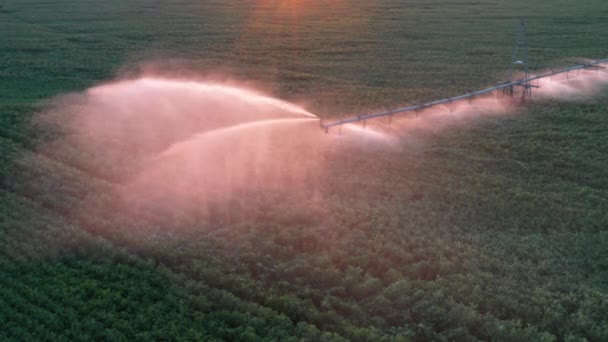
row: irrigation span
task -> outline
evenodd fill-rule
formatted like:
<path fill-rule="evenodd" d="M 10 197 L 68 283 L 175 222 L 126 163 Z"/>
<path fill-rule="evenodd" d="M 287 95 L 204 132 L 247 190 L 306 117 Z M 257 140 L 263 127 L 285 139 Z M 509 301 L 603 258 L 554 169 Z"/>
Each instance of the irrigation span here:
<path fill-rule="evenodd" d="M 603 59 L 588 63 L 577 65 L 543 74 L 537 76 L 529 77 L 513 81 L 502 83 L 495 86 L 461 95 L 423 103 L 382 112 L 370 114 L 357 115 L 344 119 L 328 123 L 321 122 L 321 127 L 327 132 L 331 127 L 368 120 L 381 117 L 389 117 L 389 121 L 393 115 L 416 111 L 439 105 L 452 103 L 456 101 L 467 99 L 471 100 L 478 96 L 495 92 L 499 95 L 501 93 L 514 98 L 514 88 L 521 87 L 522 91 L 522 95 L 521 99 L 524 101 L 532 96 L 532 88 L 536 88 L 540 87 L 533 82 L 553 76 L 583 69 L 596 69 L 603 68 L 602 64 L 608 64 L 608 59 Z"/>

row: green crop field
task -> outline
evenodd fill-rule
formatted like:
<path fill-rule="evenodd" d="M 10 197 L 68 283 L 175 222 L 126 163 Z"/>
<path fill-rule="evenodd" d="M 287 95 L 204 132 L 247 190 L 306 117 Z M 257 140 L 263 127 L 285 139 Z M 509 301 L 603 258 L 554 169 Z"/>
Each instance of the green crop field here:
<path fill-rule="evenodd" d="M 548 100 L 532 102 L 509 115 L 481 117 L 437 131 L 419 132 L 415 146 L 403 138 L 396 149 L 367 145 L 341 146 L 324 155 L 327 173 L 313 187 L 323 195 L 321 203 L 302 193 L 261 192 L 228 204 L 212 216 L 190 217 L 171 207 L 139 219 L 115 212 L 105 190 L 116 186 L 114 181 L 71 162 L 83 157 L 77 145 L 64 150 L 39 149 L 59 134 L 34 123 L 53 98 L 143 70 L 170 75 L 180 70 L 249 83 L 276 97 L 301 104 L 324 119 L 451 96 L 493 85 L 505 78 L 520 16 L 527 18 L 531 66 L 537 69 L 564 67 L 586 59 L 608 58 L 608 4 L 605 0 L 503 1 L 377 0 L 233 0 L 0 0 L 0 340 L 14 341 L 286 340 L 421 341 L 608 341 L 608 89 L 584 101 Z M 92 203 L 77 215 L 73 210 L 85 201 Z"/>

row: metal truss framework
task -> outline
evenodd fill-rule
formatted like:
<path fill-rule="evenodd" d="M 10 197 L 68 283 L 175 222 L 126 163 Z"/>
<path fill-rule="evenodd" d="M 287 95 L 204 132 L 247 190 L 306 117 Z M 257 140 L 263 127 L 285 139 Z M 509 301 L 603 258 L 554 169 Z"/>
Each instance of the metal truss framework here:
<path fill-rule="evenodd" d="M 522 102 L 532 98 L 532 88 L 539 88 L 532 82 L 545 78 L 566 73 L 568 76 L 570 72 L 590 68 L 603 68 L 601 64 L 608 64 L 608 59 L 603 59 L 558 70 L 532 77 L 530 75 L 528 67 L 528 52 L 525 20 L 521 20 L 511 60 L 510 73 L 509 77 L 513 77 L 516 73 L 523 71 L 523 78 L 518 80 L 501 83 L 495 86 L 465 94 L 424 103 L 377 113 L 357 115 L 352 117 L 328 123 L 320 122 L 321 128 L 328 132 L 329 128 L 346 124 L 363 121 L 364 126 L 366 121 L 371 119 L 388 116 L 390 123 L 393 115 L 422 110 L 438 105 L 447 104 L 466 99 L 470 101 L 475 97 L 489 93 L 496 92 L 497 96 L 501 95 L 513 98 L 515 93 L 514 87 L 522 87 Z M 517 66 L 521 68 L 521 71 L 516 70 Z"/>

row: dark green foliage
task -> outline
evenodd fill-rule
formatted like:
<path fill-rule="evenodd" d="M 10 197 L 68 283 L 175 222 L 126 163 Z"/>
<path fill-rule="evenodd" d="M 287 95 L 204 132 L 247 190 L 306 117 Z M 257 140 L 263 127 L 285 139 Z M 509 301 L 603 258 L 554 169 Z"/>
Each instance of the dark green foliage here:
<path fill-rule="evenodd" d="M 321 338 L 321 333 L 315 328 L 303 323 L 296 326 L 287 318 L 267 309 L 245 303 L 226 292 L 201 286 L 186 292 L 178 280 L 164 272 L 140 262 L 132 264 L 100 263 L 71 259 L 62 261 L 12 265 L 10 269 L 3 268 L 0 291 L 1 302 L 0 315 L 6 336 L 22 340 L 27 339 L 55 341 L 60 340 L 143 340 L 170 340 L 178 336 L 183 339 L 194 340 L 222 339 L 229 340 L 285 339 L 292 338 L 315 340 Z"/>
<path fill-rule="evenodd" d="M 146 213 L 144 221 L 115 214 L 106 192 L 115 185 L 72 161 L 84 158 L 78 149 L 41 153 L 36 147 L 58 134 L 29 124 L 47 98 L 112 78 L 121 67 L 132 73 L 140 61 L 162 60 L 160 72 L 186 64 L 205 73 L 212 69 L 245 80 L 252 79 L 282 98 L 308 101 L 309 107 L 327 117 L 460 93 L 502 80 L 519 15 L 528 16 L 532 62 L 540 68 L 569 64 L 565 57 L 606 58 L 607 4 L 603 1 L 476 1 L 283 1 L 301 7 L 297 17 L 280 1 L 56 1 L 0 0 L 0 309 L 0 340 L 286 340 L 392 340 L 603 341 L 608 339 L 608 232 L 608 117 L 608 103 L 602 97 L 587 103 L 542 102 L 530 105 L 515 116 L 476 119 L 438 134 L 423 132 L 402 141 L 400 148 L 387 150 L 368 146 L 347 154 L 339 147 L 326 156 L 327 176 L 317 187 L 324 201 L 320 204 L 304 194 L 243 194 L 241 200 L 220 204 L 210 220 Z M 86 215 L 73 215 L 84 199 L 94 196 L 97 206 L 86 207 Z"/>

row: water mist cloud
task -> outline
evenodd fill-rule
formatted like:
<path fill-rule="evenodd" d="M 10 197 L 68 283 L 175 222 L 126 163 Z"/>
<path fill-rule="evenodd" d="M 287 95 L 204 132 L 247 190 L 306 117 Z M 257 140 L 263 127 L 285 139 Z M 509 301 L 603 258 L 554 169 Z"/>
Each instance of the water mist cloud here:
<path fill-rule="evenodd" d="M 289 192 L 313 190 L 315 181 L 322 168 L 320 155 L 329 139 L 319 128 L 319 118 L 297 105 L 237 86 L 210 82 L 149 77 L 118 81 L 94 87 L 80 93 L 63 96 L 54 100 L 39 121 L 58 127 L 63 133 L 57 141 L 38 147 L 43 151 L 95 175 L 110 179 L 116 184 L 112 196 L 126 209 L 153 207 L 177 207 L 181 210 L 203 212 L 208 205 L 237 198 L 246 192 L 275 190 Z"/>
<path fill-rule="evenodd" d="M 395 115 L 390 126 L 387 118 L 370 119 L 365 127 L 360 123 L 331 128 L 329 134 L 324 134 L 317 117 L 300 106 L 242 87 L 214 82 L 154 77 L 143 77 L 116 81 L 93 87 L 81 93 L 62 96 L 52 101 L 41 117 L 41 121 L 59 128 L 63 134 L 60 139 L 38 147 L 45 153 L 84 170 L 94 176 L 110 179 L 113 185 L 111 196 L 121 209 L 128 211 L 150 208 L 160 209 L 159 214 L 168 208 L 207 215 L 213 207 L 273 192 L 279 196 L 301 196 L 319 199 L 319 185 L 326 172 L 324 162 L 336 144 L 349 148 L 360 146 L 397 146 L 404 151 L 409 146 L 417 146 L 415 136 L 419 132 L 440 132 L 448 126 L 461 125 L 476 117 L 511 114 L 517 112 L 517 102 L 491 95 L 426 109 L 416 114 Z M 602 68 L 539 80 L 540 88 L 534 90 L 534 98 L 584 99 L 608 85 L 608 73 Z"/>

